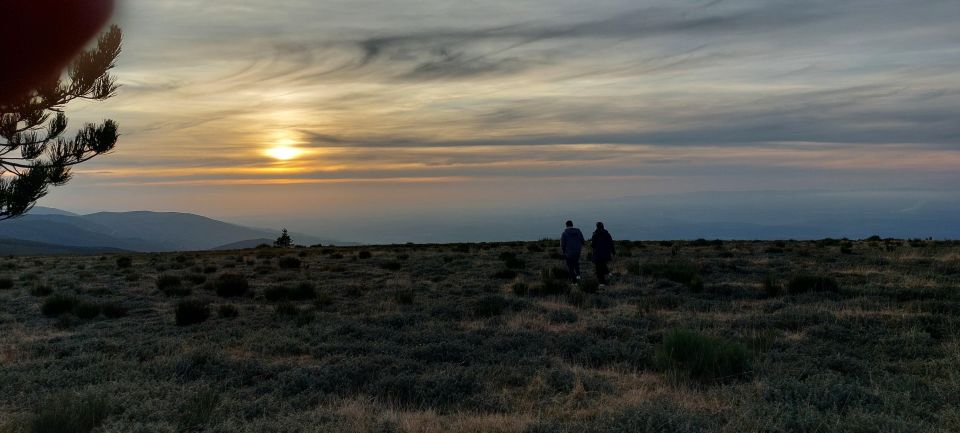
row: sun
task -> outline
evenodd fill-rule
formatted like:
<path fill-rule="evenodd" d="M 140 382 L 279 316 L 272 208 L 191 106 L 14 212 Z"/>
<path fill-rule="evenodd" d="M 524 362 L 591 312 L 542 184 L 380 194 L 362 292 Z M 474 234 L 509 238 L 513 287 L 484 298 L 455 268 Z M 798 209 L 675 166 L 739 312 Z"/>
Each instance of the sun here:
<path fill-rule="evenodd" d="M 280 140 L 271 147 L 265 150 L 264 153 L 268 156 L 277 160 L 284 161 L 288 161 L 296 158 L 300 156 L 304 153 L 303 150 L 296 147 L 296 143 L 292 140 Z"/>

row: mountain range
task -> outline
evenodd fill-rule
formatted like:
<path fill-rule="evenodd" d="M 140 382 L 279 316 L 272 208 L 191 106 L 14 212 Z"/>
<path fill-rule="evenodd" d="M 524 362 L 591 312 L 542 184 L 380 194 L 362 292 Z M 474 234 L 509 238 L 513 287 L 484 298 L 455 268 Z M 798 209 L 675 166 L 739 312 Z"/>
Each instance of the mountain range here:
<path fill-rule="evenodd" d="M 81 215 L 57 209 L 38 206 L 22 217 L 0 222 L 0 254 L 33 254 L 92 253 L 118 251 L 153 252 L 216 250 L 245 248 L 271 242 L 280 235 L 280 230 L 270 230 L 243 226 L 188 213 L 135 211 L 131 212 L 103 212 Z M 346 243 L 299 233 L 291 233 L 294 242 L 303 245 Z"/>

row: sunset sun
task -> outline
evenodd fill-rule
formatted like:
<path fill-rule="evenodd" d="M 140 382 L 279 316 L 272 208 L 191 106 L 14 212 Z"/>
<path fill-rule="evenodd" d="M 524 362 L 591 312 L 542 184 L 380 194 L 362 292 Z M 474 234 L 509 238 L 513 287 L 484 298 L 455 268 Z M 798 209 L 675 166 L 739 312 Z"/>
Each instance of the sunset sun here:
<path fill-rule="evenodd" d="M 282 161 L 288 161 L 296 158 L 300 156 L 304 153 L 302 149 L 297 148 L 295 142 L 291 140 L 282 140 L 275 143 L 263 152 L 268 156 L 274 159 Z"/>

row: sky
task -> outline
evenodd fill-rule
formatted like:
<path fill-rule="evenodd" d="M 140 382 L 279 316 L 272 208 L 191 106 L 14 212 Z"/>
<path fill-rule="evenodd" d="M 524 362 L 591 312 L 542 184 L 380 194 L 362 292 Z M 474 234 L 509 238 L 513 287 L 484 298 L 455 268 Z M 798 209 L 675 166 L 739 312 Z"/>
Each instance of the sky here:
<path fill-rule="evenodd" d="M 226 0 L 153 0 L 124 2 L 115 20 L 125 31 L 124 49 L 114 72 L 122 86 L 111 101 L 70 107 L 72 122 L 117 119 L 123 134 L 115 152 L 77 167 L 72 183 L 55 189 L 39 204 L 84 212 L 104 210 L 186 211 L 262 226 L 290 225 L 302 231 L 373 241 L 390 236 L 365 234 L 371 225 L 388 226 L 399 221 L 413 239 L 433 239 L 426 228 L 463 221 L 462 231 L 494 220 L 507 226 L 515 217 L 547 224 L 552 231 L 566 213 L 590 219 L 645 217 L 664 199 L 684 197 L 673 209 L 691 209 L 712 193 L 732 193 L 727 209 L 761 197 L 792 198 L 778 215 L 804 213 L 804 199 L 827 207 L 862 201 L 822 202 L 810 194 L 851 194 L 865 200 L 887 200 L 892 208 L 903 210 L 902 196 L 945 205 L 929 212 L 953 212 L 960 182 L 960 3 L 955 0 L 549 0 L 491 0 L 479 2 L 428 0 L 290 0 L 282 2 Z M 725 221 L 777 224 L 782 217 L 725 216 Z M 539 233 L 504 230 L 471 237 L 533 237 Z"/>

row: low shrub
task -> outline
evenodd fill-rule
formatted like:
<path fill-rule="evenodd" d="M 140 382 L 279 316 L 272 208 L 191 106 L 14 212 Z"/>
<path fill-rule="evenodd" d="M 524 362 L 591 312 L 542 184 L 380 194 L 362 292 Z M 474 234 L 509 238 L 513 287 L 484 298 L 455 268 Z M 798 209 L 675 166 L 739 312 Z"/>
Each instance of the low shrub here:
<path fill-rule="evenodd" d="M 593 294 L 598 293 L 600 284 L 596 278 L 584 278 L 580 284 L 580 288 L 584 293 Z"/>
<path fill-rule="evenodd" d="M 579 289 L 572 289 L 567 295 L 567 303 L 577 307 L 581 307 L 585 304 L 587 300 L 587 296 L 585 292 Z"/>
<path fill-rule="evenodd" d="M 53 289 L 47 284 L 38 283 L 34 285 L 30 292 L 32 296 L 41 297 L 45 297 L 50 295 L 53 293 Z"/>
<path fill-rule="evenodd" d="M 473 302 L 471 306 L 471 311 L 474 318 L 486 318 L 501 315 L 506 308 L 510 306 L 510 301 L 502 296 L 498 295 L 487 295 Z"/>
<path fill-rule="evenodd" d="M 805 275 L 798 275 L 792 278 L 787 286 L 788 293 L 795 294 L 810 292 L 828 292 L 839 293 L 839 286 L 835 279 L 829 277 L 816 275 Z"/>
<path fill-rule="evenodd" d="M 215 282 L 215 289 L 218 296 L 225 297 L 239 297 L 245 295 L 249 289 L 249 282 L 245 276 L 238 274 L 221 274 Z"/>
<path fill-rule="evenodd" d="M 128 256 L 120 256 L 116 258 L 116 266 L 120 269 L 124 269 L 132 267 L 133 262 L 132 257 Z"/>
<path fill-rule="evenodd" d="M 205 426 L 212 421 L 216 410 L 220 404 L 220 397 L 218 393 L 209 389 L 203 389 L 183 401 L 178 413 L 177 431 L 182 432 L 203 431 Z"/>
<path fill-rule="evenodd" d="M 517 278 L 518 274 L 515 270 L 509 269 L 503 269 L 494 273 L 493 277 L 500 279 L 512 279 Z"/>
<path fill-rule="evenodd" d="M 15 284 L 13 279 L 8 277 L 0 277 L 0 290 L 8 290 L 13 289 Z"/>
<path fill-rule="evenodd" d="M 126 307 L 123 306 L 116 302 L 105 302 L 100 305 L 100 310 L 102 314 L 106 317 L 111 319 L 115 319 L 125 317 L 128 315 L 128 311 Z"/>
<path fill-rule="evenodd" d="M 368 259 L 372 258 L 372 253 L 369 251 L 367 251 L 363 250 L 365 251 L 360 251 L 357 256 L 360 259 Z"/>
<path fill-rule="evenodd" d="M 282 269 L 297 269 L 301 267 L 301 261 L 299 258 L 290 256 L 283 256 L 278 261 L 278 266 Z"/>
<path fill-rule="evenodd" d="M 195 285 L 199 285 L 205 283 L 207 279 L 206 275 L 199 273 L 188 273 L 183 275 L 183 279 Z"/>
<path fill-rule="evenodd" d="M 157 279 L 156 286 L 159 291 L 168 296 L 188 296 L 191 292 L 191 290 L 182 286 L 182 281 L 179 276 L 167 274 L 161 274 Z"/>
<path fill-rule="evenodd" d="M 281 316 L 294 316 L 299 313 L 299 309 L 293 304 L 289 302 L 283 302 L 276 305 L 274 309 L 276 315 Z"/>
<path fill-rule="evenodd" d="M 71 311 L 75 315 L 79 318 L 85 320 L 90 320 L 95 318 L 101 314 L 101 308 L 98 304 L 86 301 L 78 301 Z"/>
<path fill-rule="evenodd" d="M 657 278 L 666 279 L 686 286 L 691 289 L 698 291 L 703 289 L 703 282 L 696 265 L 687 262 L 674 260 L 666 263 L 651 263 L 643 264 L 640 268 L 640 273 Z"/>
<path fill-rule="evenodd" d="M 221 318 L 228 319 L 235 318 L 239 316 L 239 311 L 237 307 L 231 304 L 223 304 L 218 307 L 218 316 Z"/>
<path fill-rule="evenodd" d="M 774 297 L 778 296 L 782 294 L 783 288 L 781 284 L 774 275 L 770 274 L 764 277 L 763 286 L 764 290 L 768 297 Z"/>
<path fill-rule="evenodd" d="M 551 310 L 548 314 L 547 317 L 550 323 L 555 324 L 568 324 L 577 322 L 578 318 L 577 314 L 575 312 L 568 309 L 559 309 L 555 310 Z"/>
<path fill-rule="evenodd" d="M 67 313 L 71 312 L 78 302 L 76 298 L 67 295 L 57 294 L 46 298 L 41 306 L 41 312 L 44 316 L 51 317 L 57 317 Z"/>
<path fill-rule="evenodd" d="M 413 304 L 415 295 L 413 291 L 408 289 L 393 290 L 393 300 L 398 304 L 404 305 L 408 305 Z"/>
<path fill-rule="evenodd" d="M 665 335 L 663 341 L 655 350 L 654 363 L 659 370 L 671 372 L 681 377 L 703 382 L 714 382 L 743 377 L 749 371 L 749 352 L 743 345 L 718 337 L 705 335 L 697 332 L 685 330 L 674 330 Z"/>
<path fill-rule="evenodd" d="M 65 393 L 53 397 L 44 402 L 38 410 L 31 418 L 28 424 L 30 433 L 88 433 L 99 427 L 107 418 L 110 413 L 110 406 L 109 401 L 105 396 L 97 394 L 71 394 Z"/>
<path fill-rule="evenodd" d="M 334 301 L 332 296 L 328 293 L 324 292 L 320 292 L 316 297 L 314 301 L 314 305 L 320 308 L 326 307 L 332 305 Z"/>
<path fill-rule="evenodd" d="M 185 326 L 202 323 L 208 319 L 210 315 L 210 309 L 207 303 L 194 299 L 183 299 L 177 302 L 175 309 L 176 323 L 179 326 Z"/>
<path fill-rule="evenodd" d="M 380 265 L 380 267 L 386 270 L 393 271 L 398 271 L 402 269 L 402 264 L 398 261 L 389 261 L 391 262 L 386 262 Z"/>
<path fill-rule="evenodd" d="M 526 296 L 529 292 L 529 285 L 525 281 L 520 279 L 515 279 L 510 285 L 510 290 L 514 295 L 519 296 Z"/>

